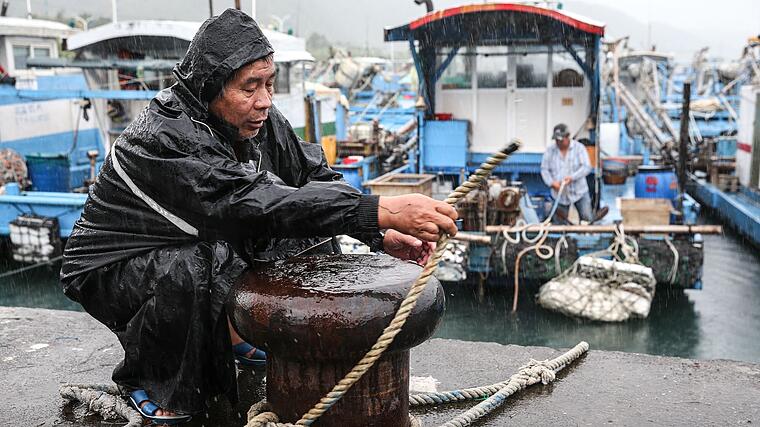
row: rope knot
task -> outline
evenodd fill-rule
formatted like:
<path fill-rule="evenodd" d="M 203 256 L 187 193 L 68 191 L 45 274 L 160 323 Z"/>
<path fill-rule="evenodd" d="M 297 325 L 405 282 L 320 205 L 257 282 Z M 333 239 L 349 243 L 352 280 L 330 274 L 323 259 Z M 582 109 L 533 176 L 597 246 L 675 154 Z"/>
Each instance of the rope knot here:
<path fill-rule="evenodd" d="M 271 412 L 271 407 L 266 400 L 262 400 L 252 405 L 247 414 L 248 421 L 245 427 L 267 427 L 271 423 L 278 423 L 279 418 L 275 412 Z"/>
<path fill-rule="evenodd" d="M 549 365 L 549 360 L 539 361 L 532 359 L 519 369 L 519 374 L 530 378 L 537 382 L 539 381 L 543 384 L 548 384 L 554 381 L 556 376 L 554 370 Z"/>

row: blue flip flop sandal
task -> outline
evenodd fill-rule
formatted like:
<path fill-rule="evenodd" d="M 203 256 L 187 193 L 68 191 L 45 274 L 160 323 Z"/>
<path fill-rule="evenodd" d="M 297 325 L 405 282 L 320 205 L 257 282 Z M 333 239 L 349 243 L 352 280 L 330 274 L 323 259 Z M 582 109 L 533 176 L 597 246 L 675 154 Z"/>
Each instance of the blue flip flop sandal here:
<path fill-rule="evenodd" d="M 266 352 L 256 348 L 251 358 L 247 357 L 247 356 L 255 347 L 246 342 L 242 342 L 233 346 L 233 352 L 237 360 L 244 365 L 262 369 L 266 367 Z"/>
<path fill-rule="evenodd" d="M 135 390 L 129 393 L 129 398 L 132 404 L 139 413 L 145 418 L 151 420 L 152 424 L 163 425 L 174 425 L 188 422 L 193 418 L 189 415 L 183 414 L 179 414 L 171 416 L 158 416 L 154 415 L 160 408 L 148 398 L 147 393 L 141 389 L 139 390 Z M 149 402 L 141 407 L 140 405 L 145 401 Z"/>

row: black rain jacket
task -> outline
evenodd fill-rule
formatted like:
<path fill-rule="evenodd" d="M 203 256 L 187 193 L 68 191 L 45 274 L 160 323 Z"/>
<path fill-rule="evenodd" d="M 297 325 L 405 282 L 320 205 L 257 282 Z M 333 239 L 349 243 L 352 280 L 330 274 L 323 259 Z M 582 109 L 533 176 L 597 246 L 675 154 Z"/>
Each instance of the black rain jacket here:
<path fill-rule="evenodd" d="M 377 197 L 364 195 L 341 180 L 342 176 L 328 167 L 320 145 L 302 142 L 295 134 L 285 117 L 273 106 L 259 135 L 249 140 L 235 143 L 238 129 L 208 113 L 208 105 L 234 71 L 244 65 L 273 53 L 273 49 L 253 20 L 238 11 L 228 10 L 217 18 L 208 20 L 194 38 L 184 59 L 174 69 L 177 84 L 160 92 L 115 142 L 89 194 L 82 216 L 76 223 L 65 249 L 61 278 L 66 294 L 78 301 L 78 289 L 66 285 L 79 275 L 164 246 L 184 244 L 193 241 L 225 241 L 244 251 L 251 258 L 278 259 L 300 252 L 314 242 L 296 238 L 352 234 L 366 241 L 377 240 Z M 196 230 L 197 236 L 184 231 L 158 211 L 169 212 Z M 136 191 L 119 175 L 114 163 L 121 167 L 135 185 Z"/>

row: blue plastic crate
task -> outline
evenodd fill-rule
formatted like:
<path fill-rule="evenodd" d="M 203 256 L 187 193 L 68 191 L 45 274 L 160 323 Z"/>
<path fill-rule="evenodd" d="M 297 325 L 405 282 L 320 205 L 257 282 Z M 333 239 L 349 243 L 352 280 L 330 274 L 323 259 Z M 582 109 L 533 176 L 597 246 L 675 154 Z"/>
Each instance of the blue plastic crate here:
<path fill-rule="evenodd" d="M 70 160 L 68 155 L 64 153 L 34 153 L 25 156 L 30 179 L 32 182 L 32 189 L 36 191 L 51 192 L 69 192 L 71 189 L 71 179 Z"/>

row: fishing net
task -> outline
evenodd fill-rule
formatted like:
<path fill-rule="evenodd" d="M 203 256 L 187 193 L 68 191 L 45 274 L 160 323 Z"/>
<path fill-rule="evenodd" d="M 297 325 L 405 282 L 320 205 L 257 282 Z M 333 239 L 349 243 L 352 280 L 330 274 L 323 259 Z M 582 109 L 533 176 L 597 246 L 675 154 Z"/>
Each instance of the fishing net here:
<path fill-rule="evenodd" d="M 544 308 L 572 316 L 607 322 L 623 321 L 633 317 L 644 318 L 648 316 L 655 291 L 656 281 L 652 269 L 638 263 L 638 247 L 634 240 L 624 235 L 621 229 L 611 247 L 602 252 L 581 257 L 567 270 L 541 287 L 537 296 L 538 303 Z M 603 259 L 605 255 L 613 259 Z"/>
<path fill-rule="evenodd" d="M 0 186 L 1 186 L 7 183 L 18 183 L 22 190 L 30 184 L 28 177 L 28 172 L 26 164 L 23 157 L 12 149 L 2 149 L 0 152 Z"/>

